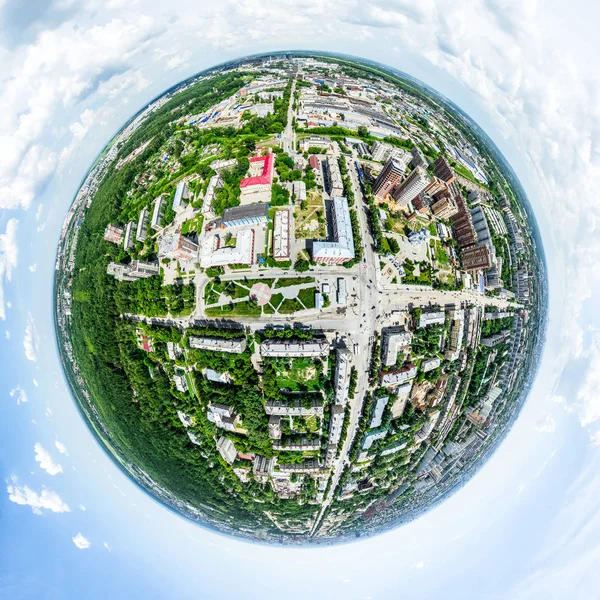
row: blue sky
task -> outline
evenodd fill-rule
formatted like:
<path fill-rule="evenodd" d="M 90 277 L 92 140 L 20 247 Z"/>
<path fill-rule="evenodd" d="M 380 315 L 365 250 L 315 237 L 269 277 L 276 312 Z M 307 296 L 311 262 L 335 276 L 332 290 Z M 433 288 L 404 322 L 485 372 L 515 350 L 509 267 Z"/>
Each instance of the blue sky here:
<path fill-rule="evenodd" d="M 583 0 L 568 3 L 500 0 L 441 1 L 377 0 L 369 3 L 341 0 L 185 2 L 66 0 L 30 2 L 26 12 L 18 0 L 0 1 L 0 343 L 0 598 L 253 598 L 290 597 L 378 599 L 419 594 L 423 598 L 589 598 L 598 593 L 600 546 L 600 329 L 596 306 L 600 283 L 600 246 L 598 242 L 600 105 L 597 76 L 600 48 L 594 28 L 600 11 Z M 538 219 L 546 249 L 551 289 L 548 343 L 538 379 L 518 422 L 492 459 L 461 491 L 413 524 L 367 541 L 326 549 L 288 550 L 250 545 L 203 530 L 161 507 L 124 477 L 85 428 L 65 386 L 54 343 L 51 296 L 55 249 L 64 215 L 91 161 L 127 117 L 168 86 L 204 68 L 248 53 L 287 48 L 319 49 L 351 53 L 397 67 L 432 85 L 471 115 L 496 142 L 522 180 Z"/>

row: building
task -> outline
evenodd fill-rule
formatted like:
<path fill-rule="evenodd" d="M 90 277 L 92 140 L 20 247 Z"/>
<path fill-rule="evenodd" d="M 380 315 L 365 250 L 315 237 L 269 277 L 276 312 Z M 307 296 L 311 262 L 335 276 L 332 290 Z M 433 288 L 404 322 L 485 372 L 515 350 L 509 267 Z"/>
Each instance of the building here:
<path fill-rule="evenodd" d="M 383 343 L 384 364 L 388 367 L 396 364 L 398 352 L 400 348 L 410 348 L 412 338 L 412 334 L 409 332 L 391 329 L 385 332 Z"/>
<path fill-rule="evenodd" d="M 387 163 L 392 157 L 398 163 L 404 164 L 404 170 L 412 158 L 412 155 L 408 152 L 391 144 L 379 141 L 374 141 L 370 150 L 371 154 L 372 160 Z"/>
<path fill-rule="evenodd" d="M 255 115 L 259 117 L 265 117 L 270 114 L 274 113 L 274 107 L 273 103 L 260 103 L 254 105 L 249 109 L 251 114 Z"/>
<path fill-rule="evenodd" d="M 328 340 L 280 340 L 276 338 L 271 338 L 262 342 L 260 346 L 260 352 L 261 356 L 270 357 L 323 357 L 328 355 L 330 347 Z"/>
<path fill-rule="evenodd" d="M 147 278 L 159 274 L 160 268 L 158 263 L 139 260 L 134 260 L 127 264 L 123 264 L 111 262 L 107 267 L 107 274 L 112 276 L 119 281 L 135 281 L 141 278 Z"/>
<path fill-rule="evenodd" d="M 136 340 L 138 348 L 146 352 L 154 352 L 154 348 L 153 339 L 148 336 L 140 329 L 136 329 Z"/>
<path fill-rule="evenodd" d="M 291 241 L 290 237 L 291 233 L 290 213 L 289 209 L 275 210 L 273 221 L 273 258 L 277 261 L 286 261 L 290 259 L 291 251 Z"/>
<path fill-rule="evenodd" d="M 461 255 L 462 266 L 465 271 L 483 270 L 488 269 L 492 266 L 491 254 L 488 245 L 482 244 L 484 245 L 463 249 Z"/>
<path fill-rule="evenodd" d="M 337 357 L 334 378 L 334 403 L 340 405 L 345 405 L 348 399 L 351 369 L 352 353 L 346 348 L 338 348 L 336 352 Z"/>
<path fill-rule="evenodd" d="M 274 164 L 274 157 L 271 152 L 263 156 L 259 156 L 250 158 L 250 171 L 249 176 L 241 180 L 240 185 L 242 196 L 249 202 L 269 202 L 271 197 L 271 187 L 273 178 Z"/>
<path fill-rule="evenodd" d="M 423 359 L 421 363 L 420 368 L 422 372 L 428 372 L 435 369 L 439 367 L 441 363 L 440 357 L 433 357 L 429 359 Z"/>
<path fill-rule="evenodd" d="M 240 422 L 239 416 L 238 416 L 233 407 L 226 405 L 215 403 L 209 403 L 207 413 L 207 419 L 215 424 L 215 426 L 228 431 L 236 431 Z"/>
<path fill-rule="evenodd" d="M 224 460 L 229 464 L 233 464 L 237 456 L 237 451 L 232 441 L 228 438 L 222 435 L 217 442 L 217 449 Z"/>
<path fill-rule="evenodd" d="M 472 220 L 471 214 L 463 197 L 459 195 L 455 197 L 455 201 L 458 208 L 457 212 L 452 217 L 452 224 L 455 237 L 460 247 L 463 248 L 475 245 L 477 241 L 476 235 Z"/>
<path fill-rule="evenodd" d="M 362 445 L 362 450 L 368 450 L 372 446 L 375 441 L 382 439 L 386 437 L 388 432 L 387 429 L 377 429 L 368 432 L 365 436 Z"/>
<path fill-rule="evenodd" d="M 149 214 L 147 209 L 143 208 L 139 215 L 136 232 L 136 240 L 139 242 L 144 242 L 147 236 L 147 225 Z"/>
<path fill-rule="evenodd" d="M 379 199 L 384 200 L 388 194 L 390 194 L 395 187 L 399 185 L 406 169 L 406 165 L 404 162 L 392 157 L 388 161 L 373 185 L 373 194 Z"/>
<path fill-rule="evenodd" d="M 507 329 L 495 334 L 487 337 L 481 338 L 481 344 L 486 347 L 493 347 L 499 344 L 505 342 L 509 338 L 511 333 L 509 329 Z"/>
<path fill-rule="evenodd" d="M 328 443 L 337 446 L 340 440 L 345 416 L 345 410 L 344 406 L 335 403 L 331 408 L 331 413 L 329 427 L 329 434 Z"/>
<path fill-rule="evenodd" d="M 245 229 L 237 232 L 235 238 L 235 246 L 225 245 L 221 246 L 221 237 L 218 235 L 206 235 L 203 242 L 201 264 L 202 268 L 208 268 L 214 266 L 223 266 L 235 264 L 243 264 L 252 265 L 254 261 L 254 251 L 255 233 L 253 229 Z"/>
<path fill-rule="evenodd" d="M 322 163 L 323 167 L 324 183 L 324 188 L 330 197 L 340 196 L 343 194 L 344 190 L 343 182 L 337 159 L 332 156 L 327 156 L 326 160 Z"/>
<path fill-rule="evenodd" d="M 268 459 L 265 457 L 260 455 L 256 455 L 254 460 L 253 469 L 253 473 L 256 480 L 264 484 L 272 474 L 274 469 L 275 464 L 275 460 L 272 458 Z"/>
<path fill-rule="evenodd" d="M 455 199 L 450 194 L 440 196 L 431 206 L 431 210 L 436 217 L 440 219 L 449 219 L 457 213 L 459 209 Z"/>
<path fill-rule="evenodd" d="M 156 231 L 160 229 L 165 207 L 165 203 L 164 199 L 162 195 L 155 198 L 153 208 L 151 223 L 151 228 Z"/>
<path fill-rule="evenodd" d="M 313 260 L 321 264 L 338 264 L 353 260 L 355 256 L 354 249 L 354 243 L 352 227 L 347 199 L 340 196 L 335 196 L 332 201 L 331 210 L 331 226 L 333 234 L 333 241 L 321 242 L 313 242 L 312 251 Z"/>
<path fill-rule="evenodd" d="M 104 239 L 105 241 L 117 244 L 121 243 L 123 239 L 123 235 L 124 231 L 123 228 L 110 224 L 105 228 Z"/>
<path fill-rule="evenodd" d="M 337 279 L 337 303 L 341 306 L 347 306 L 347 295 L 346 282 L 345 278 L 341 277 Z"/>
<path fill-rule="evenodd" d="M 410 232 L 408 236 L 408 240 L 412 246 L 420 246 L 424 242 L 428 241 L 430 237 L 430 232 L 427 228 L 422 228 L 422 229 Z"/>
<path fill-rule="evenodd" d="M 284 442 L 278 441 L 273 441 L 273 449 L 279 451 L 306 452 L 312 452 L 320 450 L 321 443 L 318 438 L 306 438 L 304 437 L 297 440 Z"/>
<path fill-rule="evenodd" d="M 317 172 L 320 172 L 320 163 L 321 165 L 319 158 L 315 155 L 314 154 L 309 156 L 309 163 L 312 169 Z"/>
<path fill-rule="evenodd" d="M 129 250 L 133 245 L 133 228 L 135 224 L 133 221 L 128 223 L 125 230 L 124 241 L 124 249 Z"/>
<path fill-rule="evenodd" d="M 392 195 L 395 201 L 400 205 L 405 205 L 427 188 L 430 183 L 431 179 L 422 167 L 417 167 L 410 173 L 402 183 L 393 190 Z"/>
<path fill-rule="evenodd" d="M 417 374 L 417 368 L 413 365 L 410 364 L 398 370 L 382 373 L 380 380 L 382 385 L 393 385 L 406 382 L 406 381 L 414 378 Z"/>
<path fill-rule="evenodd" d="M 411 151 L 411 160 L 410 164 L 413 168 L 420 167 L 426 168 L 428 165 L 428 161 L 425 157 L 421 150 L 416 146 L 414 146 Z"/>
<path fill-rule="evenodd" d="M 268 426 L 270 440 L 271 439 L 277 440 L 281 438 L 282 433 L 281 428 L 281 416 L 271 415 L 269 417 Z"/>
<path fill-rule="evenodd" d="M 223 181 L 218 173 L 217 175 L 211 177 L 204 196 L 203 203 L 201 210 L 201 214 L 210 216 L 214 214 L 212 207 L 216 194 L 217 190 L 223 185 Z"/>
<path fill-rule="evenodd" d="M 447 184 L 452 183 L 456 178 L 455 174 L 445 158 L 440 156 L 434 163 L 434 175 L 443 181 Z"/>
<path fill-rule="evenodd" d="M 167 344 L 167 351 L 169 359 L 173 361 L 177 360 L 182 354 L 182 351 L 179 345 L 176 343 L 169 341 Z"/>
<path fill-rule="evenodd" d="M 173 376 L 173 380 L 176 388 L 179 392 L 184 393 L 188 391 L 188 385 L 185 373 L 183 373 L 176 371 Z"/>
<path fill-rule="evenodd" d="M 328 137 L 312 135 L 300 140 L 300 149 L 302 152 L 307 151 L 311 148 L 329 149 L 332 140 Z"/>
<path fill-rule="evenodd" d="M 324 408 L 323 397 L 319 394 L 314 394 L 314 399 L 309 403 L 293 399 L 293 395 L 290 396 L 291 400 L 268 400 L 265 405 L 265 411 L 267 415 L 284 416 L 310 416 L 314 415 L 322 417 L 324 413 Z"/>
<path fill-rule="evenodd" d="M 216 227 L 224 228 L 265 223 L 268 221 L 268 213 L 269 205 L 266 203 L 259 203 L 249 205 L 233 207 L 225 210 L 221 218 L 215 222 Z"/>
<path fill-rule="evenodd" d="M 445 359 L 448 360 L 453 361 L 458 359 L 462 345 L 464 333 L 464 310 L 460 309 L 461 310 L 454 310 L 449 312 L 449 314 L 451 321 L 448 343 L 445 354 Z"/>
<path fill-rule="evenodd" d="M 426 327 L 430 325 L 435 325 L 439 324 L 443 325 L 445 322 L 445 312 L 441 311 L 434 312 L 422 312 L 419 318 L 418 328 Z"/>
<path fill-rule="evenodd" d="M 188 195 L 188 187 L 186 181 L 182 181 L 178 183 L 172 205 L 172 209 L 178 214 L 184 211 L 187 205 L 185 201 Z"/>
<path fill-rule="evenodd" d="M 295 200 L 300 202 L 306 200 L 307 196 L 306 191 L 306 185 L 304 181 L 299 180 L 292 182 L 292 192 L 295 197 Z"/>
<path fill-rule="evenodd" d="M 159 255 L 160 259 L 167 258 L 172 260 L 191 261 L 197 257 L 198 251 L 198 246 L 195 242 L 179 233 L 173 233 L 161 237 L 159 241 Z"/>
<path fill-rule="evenodd" d="M 246 348 L 246 338 L 235 338 L 201 337 L 191 335 L 188 340 L 190 348 L 209 351 L 215 351 L 240 354 L 244 352 Z"/>
<path fill-rule="evenodd" d="M 210 167 L 219 175 L 225 171 L 231 171 L 238 165 L 238 161 L 235 157 L 231 159 L 227 159 L 215 160 L 210 163 Z"/>
<path fill-rule="evenodd" d="M 389 396 L 385 395 L 386 396 L 380 396 L 376 398 L 371 420 L 369 424 L 369 429 L 379 428 L 382 423 L 382 418 L 386 407 L 388 406 Z"/>

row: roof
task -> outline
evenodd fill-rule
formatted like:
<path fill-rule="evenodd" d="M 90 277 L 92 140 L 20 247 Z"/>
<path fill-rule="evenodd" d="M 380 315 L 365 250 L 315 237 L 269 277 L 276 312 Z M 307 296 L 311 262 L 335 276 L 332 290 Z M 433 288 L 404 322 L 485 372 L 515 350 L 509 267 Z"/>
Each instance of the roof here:
<path fill-rule="evenodd" d="M 332 206 L 334 231 L 333 232 L 333 241 L 321 242 L 315 242 L 313 245 L 313 257 L 343 257 L 349 259 L 354 259 L 354 245 L 352 228 L 347 198 L 337 196 L 333 198 Z"/>
<path fill-rule="evenodd" d="M 258 217 L 264 217 L 268 215 L 269 204 L 265 203 L 258 203 L 247 205 L 234 207 L 225 210 L 221 218 L 217 224 L 244 219 Z"/>
<path fill-rule="evenodd" d="M 240 188 L 244 188 L 255 185 L 269 185 L 272 183 L 273 171 L 273 154 L 270 153 L 263 156 L 250 158 L 250 163 L 263 162 L 263 169 L 261 175 L 242 179 L 240 183 Z"/>

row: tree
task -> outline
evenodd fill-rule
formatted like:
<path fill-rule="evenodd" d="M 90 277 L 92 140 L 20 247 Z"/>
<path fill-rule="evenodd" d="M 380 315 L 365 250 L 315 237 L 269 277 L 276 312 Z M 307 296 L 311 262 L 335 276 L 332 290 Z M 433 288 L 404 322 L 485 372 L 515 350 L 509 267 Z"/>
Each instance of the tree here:
<path fill-rule="evenodd" d="M 297 259 L 294 265 L 295 270 L 299 272 L 305 272 L 309 270 L 310 266 L 309 262 L 304 259 L 301 258 Z"/>
<path fill-rule="evenodd" d="M 369 137 L 369 132 L 366 126 L 361 125 L 361 126 L 358 127 L 357 132 L 360 137 Z"/>

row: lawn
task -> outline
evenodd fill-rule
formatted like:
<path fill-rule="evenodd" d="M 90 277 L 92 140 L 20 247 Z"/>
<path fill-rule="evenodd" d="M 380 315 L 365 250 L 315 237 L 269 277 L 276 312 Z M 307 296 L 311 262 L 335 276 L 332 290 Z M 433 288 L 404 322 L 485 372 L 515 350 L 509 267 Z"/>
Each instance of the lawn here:
<path fill-rule="evenodd" d="M 303 284 L 312 283 L 315 281 L 314 277 L 295 277 L 293 278 L 279 278 L 275 284 L 275 288 L 280 288 Z"/>
<path fill-rule="evenodd" d="M 323 199 L 320 193 L 316 190 L 309 190 L 307 194 L 307 200 L 295 206 L 294 213 L 295 235 L 297 239 L 324 239 L 326 235 L 326 230 L 325 211 Z"/>
<path fill-rule="evenodd" d="M 297 299 L 285 299 L 279 308 L 277 312 L 284 314 L 288 314 L 296 312 L 304 309 L 304 308 Z"/>
<path fill-rule="evenodd" d="M 298 300 L 304 305 L 306 309 L 315 308 L 315 296 L 316 288 L 312 287 L 300 290 L 298 294 Z"/>
<path fill-rule="evenodd" d="M 278 366 L 277 377 L 277 385 L 282 389 L 289 389 L 293 391 L 315 391 L 319 389 L 319 380 L 318 376 L 321 369 L 321 362 L 313 362 L 313 360 L 308 358 L 294 358 L 289 360 L 286 366 Z"/>
<path fill-rule="evenodd" d="M 210 317 L 244 316 L 255 317 L 260 317 L 262 314 L 261 307 L 254 302 L 250 301 L 244 301 L 246 302 L 231 303 L 223 306 L 207 308 L 205 310 L 205 314 Z"/>

